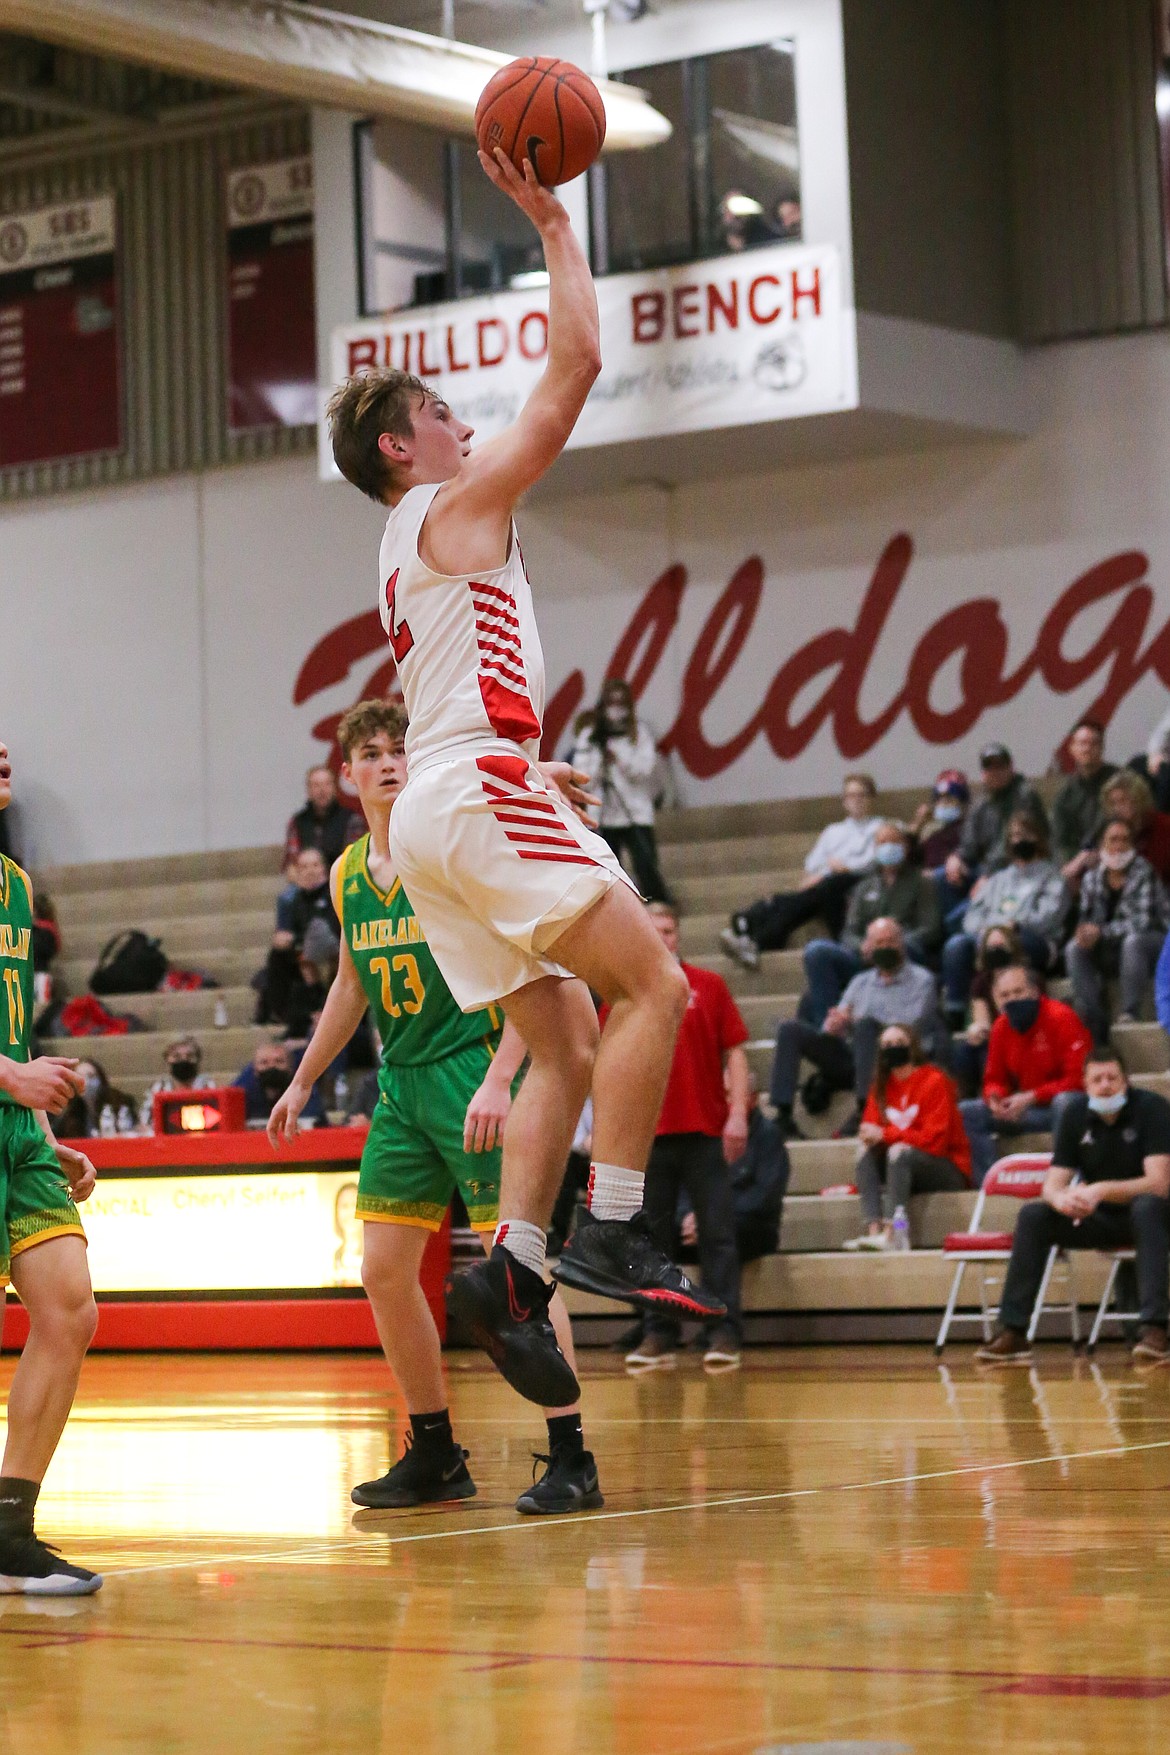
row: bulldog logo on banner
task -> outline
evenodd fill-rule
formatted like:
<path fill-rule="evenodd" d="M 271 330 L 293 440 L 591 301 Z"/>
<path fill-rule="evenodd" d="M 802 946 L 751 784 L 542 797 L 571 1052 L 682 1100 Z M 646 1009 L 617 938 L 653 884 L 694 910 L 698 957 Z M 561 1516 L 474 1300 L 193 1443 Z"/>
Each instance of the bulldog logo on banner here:
<path fill-rule="evenodd" d="M 973 597 L 940 615 L 905 652 L 903 673 L 888 680 L 886 702 L 867 719 L 860 700 L 870 700 L 874 652 L 887 627 L 896 636 L 898 599 L 913 563 L 913 540 L 903 533 L 891 539 L 878 559 L 851 627 L 827 627 L 786 656 L 754 702 L 732 675 L 749 642 L 775 637 L 756 626 L 766 583 L 762 560 L 745 559 L 715 601 L 683 665 L 674 718 L 659 744 L 694 779 L 707 782 L 725 773 L 762 737 L 780 762 L 800 756 L 827 723 L 843 761 L 854 762 L 874 749 L 904 715 L 927 745 L 951 745 L 1038 679 L 1057 698 L 1095 686 L 1095 696 L 1076 709 L 1106 724 L 1142 678 L 1152 673 L 1170 688 L 1170 622 L 1149 632 L 1155 593 L 1146 581 L 1148 557 L 1136 549 L 1110 554 L 1071 581 L 1052 601 L 1028 653 L 1013 667 L 1008 665 L 1009 631 L 999 598 Z M 654 678 L 677 627 L 689 573 L 676 563 L 649 585 L 607 662 L 593 677 L 574 667 L 551 692 L 544 717 L 544 755 L 560 749 L 575 714 L 592 699 L 603 675 L 626 678 L 639 699 Z M 298 707 L 354 678 L 344 703 L 397 692 L 396 671 L 376 607 L 333 627 L 309 652 L 296 678 L 292 702 Z M 707 721 L 724 691 L 744 708 L 738 730 L 715 742 Z M 334 737 L 340 710 L 319 717 L 311 727 L 335 770 L 341 765 Z M 936 699 L 936 684 L 945 670 L 952 679 L 945 704 Z"/>

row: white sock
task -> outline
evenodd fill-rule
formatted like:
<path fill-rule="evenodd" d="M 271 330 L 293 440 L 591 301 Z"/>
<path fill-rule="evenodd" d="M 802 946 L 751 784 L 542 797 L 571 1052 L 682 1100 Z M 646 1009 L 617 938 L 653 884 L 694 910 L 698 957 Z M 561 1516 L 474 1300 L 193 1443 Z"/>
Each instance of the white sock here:
<path fill-rule="evenodd" d="M 531 1222 L 513 1219 L 501 1221 L 497 1226 L 493 1238 L 493 1246 L 502 1244 L 515 1259 L 538 1274 L 543 1274 L 546 1248 L 546 1233 L 541 1227 Z"/>
<path fill-rule="evenodd" d="M 593 1217 L 602 1220 L 630 1220 L 641 1208 L 643 1203 L 644 1175 L 610 1164 L 591 1162 L 587 1191 L 587 1207 Z"/>

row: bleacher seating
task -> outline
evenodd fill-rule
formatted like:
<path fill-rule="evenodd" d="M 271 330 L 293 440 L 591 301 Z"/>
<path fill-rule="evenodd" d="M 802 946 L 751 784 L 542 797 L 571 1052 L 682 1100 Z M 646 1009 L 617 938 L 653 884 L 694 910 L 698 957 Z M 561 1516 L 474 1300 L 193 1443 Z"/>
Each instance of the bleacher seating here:
<path fill-rule="evenodd" d="M 267 954 L 280 878 L 277 846 L 46 869 L 37 874 L 58 903 L 64 946 L 56 969 L 72 993 L 82 992 L 103 943 L 117 928 L 134 925 L 159 936 L 172 963 L 203 969 L 224 984 L 218 991 L 126 996 L 111 1003 L 140 1016 L 150 1029 L 128 1037 L 92 1039 L 92 1049 L 118 1084 L 138 1095 L 159 1072 L 166 1040 L 177 1031 L 193 1031 L 203 1047 L 204 1071 L 229 1081 L 269 1032 L 251 1024 L 255 997 L 247 983 Z M 843 1094 L 825 1115 L 802 1125 L 823 1136 L 790 1146 L 792 1173 L 779 1254 L 751 1264 L 744 1275 L 747 1312 L 791 1319 L 794 1334 L 828 1333 L 823 1319 L 911 1312 L 918 1318 L 912 1332 L 932 1337 L 952 1273 L 940 1250 L 944 1237 L 967 1224 L 975 1196 L 950 1194 L 917 1197 L 913 1217 L 922 1246 L 909 1257 L 841 1253 L 840 1245 L 862 1227 L 857 1197 L 824 1197 L 821 1190 L 853 1180 L 856 1144 L 829 1137 L 852 1104 Z M 794 949 L 764 954 L 758 971 L 745 971 L 720 954 L 716 938 L 733 904 L 798 883 L 804 855 L 820 827 L 839 816 L 839 798 L 831 797 L 664 812 L 658 824 L 663 868 L 682 905 L 681 948 L 686 960 L 715 969 L 729 982 L 752 1034 L 750 1057 L 761 1088 L 766 1090 L 776 1023 L 794 1013 L 802 984 L 800 946 L 812 929 L 794 933 Z M 1136 1082 L 1170 1092 L 1170 1047 L 1154 1024 L 1134 1024 L 1115 1032 Z M 923 795 L 919 790 L 880 795 L 882 813 L 909 816 Z M 570 1308 L 584 1316 L 613 1316 L 615 1306 L 575 1293 Z M 1015 1150 L 1045 1149 L 1048 1136 L 1027 1136 L 1013 1143 Z M 227 1002 L 228 1027 L 213 1027 L 216 999 Z M 1084 1297 L 1100 1297 L 1094 1267 L 1085 1277 Z M 77 1043 L 47 1042 L 53 1052 L 79 1052 Z"/>

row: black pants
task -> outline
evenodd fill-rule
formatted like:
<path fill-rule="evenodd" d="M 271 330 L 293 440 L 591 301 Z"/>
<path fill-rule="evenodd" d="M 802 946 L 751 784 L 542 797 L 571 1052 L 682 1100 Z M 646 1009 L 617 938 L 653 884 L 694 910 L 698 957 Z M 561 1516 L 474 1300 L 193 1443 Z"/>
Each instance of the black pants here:
<path fill-rule="evenodd" d="M 796 1096 L 801 1059 L 807 1060 L 837 1089 L 853 1089 L 858 1102 L 863 1104 L 871 1084 L 882 1026 L 870 1018 L 862 1018 L 854 1025 L 850 1040 L 819 1030 L 797 1019 L 782 1022 L 778 1029 L 769 1091 L 773 1105 L 780 1109 L 791 1108 Z"/>
<path fill-rule="evenodd" d="M 680 1187 L 686 1187 L 697 1222 L 699 1259 L 704 1287 L 727 1305 L 727 1318 L 719 1320 L 741 1337 L 740 1261 L 736 1246 L 731 1174 L 723 1155 L 721 1139 L 695 1133 L 659 1135 L 651 1151 L 645 1182 L 644 1213 L 656 1242 L 669 1255 L 676 1249 L 675 1220 Z M 646 1317 L 645 1330 L 677 1339 L 678 1320 L 656 1313 Z"/>
<path fill-rule="evenodd" d="M 822 920 L 830 936 L 835 939 L 839 938 L 845 922 L 849 893 L 861 874 L 851 872 L 832 872 L 805 889 L 775 894 L 732 916 L 732 924 L 736 931 L 746 932 L 761 950 L 783 949 L 794 928 L 816 919 Z"/>
<path fill-rule="evenodd" d="M 639 891 L 647 901 L 670 901 L 670 894 L 660 870 L 654 829 L 643 824 L 617 828 L 602 827 L 600 833 L 620 861 L 623 851 L 627 853 Z"/>
<path fill-rule="evenodd" d="M 1001 1303 L 1001 1324 L 1022 1332 L 1027 1330 L 1049 1250 L 1054 1245 L 1069 1249 L 1109 1249 L 1135 1247 L 1141 1324 L 1166 1327 L 1170 1311 L 1170 1201 L 1155 1195 L 1141 1195 L 1127 1205 L 1102 1203 L 1093 1215 L 1077 1224 L 1042 1201 L 1025 1203 L 1018 1217 Z"/>
<path fill-rule="evenodd" d="M 567 1161 L 566 1168 L 553 1210 L 549 1226 L 550 1248 L 558 1254 L 574 1228 L 573 1222 L 579 1195 L 587 1186 L 591 1161 L 586 1154 L 570 1151 Z"/>

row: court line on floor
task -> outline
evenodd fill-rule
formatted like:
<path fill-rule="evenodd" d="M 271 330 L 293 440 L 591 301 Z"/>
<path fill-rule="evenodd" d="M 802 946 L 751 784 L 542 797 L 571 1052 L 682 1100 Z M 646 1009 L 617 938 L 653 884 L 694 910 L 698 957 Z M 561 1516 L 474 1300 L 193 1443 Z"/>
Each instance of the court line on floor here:
<path fill-rule="evenodd" d="M 371 1539 L 380 1539 L 386 1547 L 555 1527 L 590 1529 L 600 1523 L 781 1502 L 838 1493 L 853 1493 L 975 1475 L 983 1476 L 1019 1469 L 1138 1454 L 1170 1448 L 1170 1438 L 1133 1445 L 1110 1446 L 1069 1453 L 1051 1453 L 1038 1457 L 965 1465 L 953 1469 L 926 1471 L 859 1482 L 827 1483 L 812 1486 L 611 1511 L 518 1519 L 504 1523 L 392 1534 L 373 1527 L 359 1536 L 335 1539 L 323 1538 L 285 1552 L 250 1555 L 227 1555 L 110 1571 L 105 1576 L 110 1580 L 153 1573 L 265 1561 L 276 1564 L 368 1547 Z"/>

